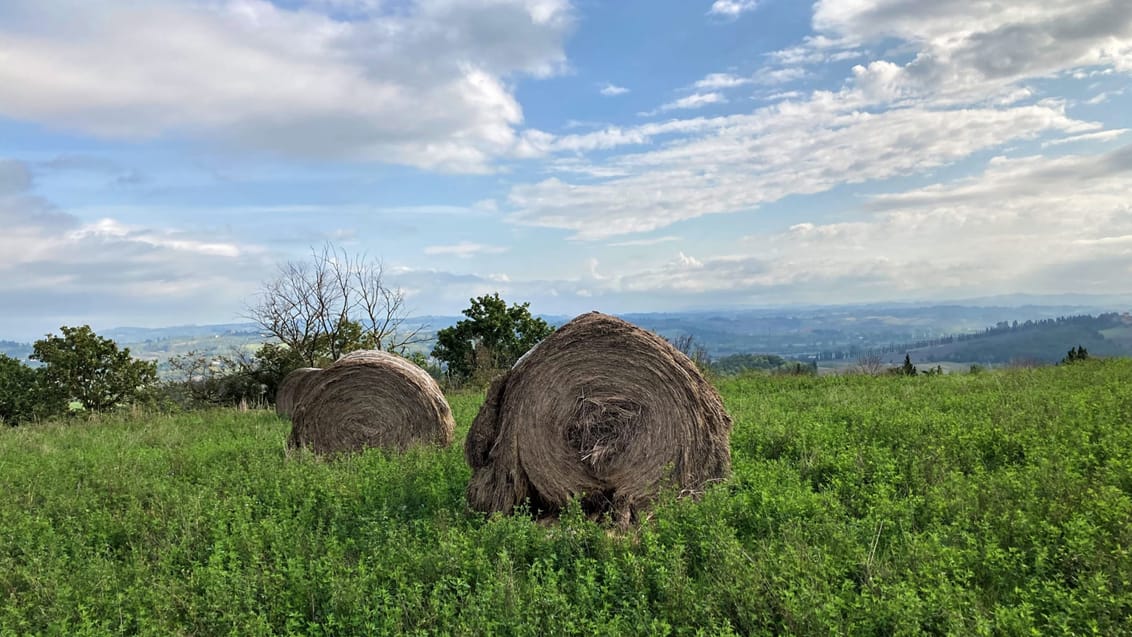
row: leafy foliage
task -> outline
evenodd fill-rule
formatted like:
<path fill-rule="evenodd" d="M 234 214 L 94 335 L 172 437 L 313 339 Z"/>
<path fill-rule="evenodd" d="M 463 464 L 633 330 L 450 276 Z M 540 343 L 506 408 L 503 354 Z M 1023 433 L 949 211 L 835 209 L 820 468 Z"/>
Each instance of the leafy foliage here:
<path fill-rule="evenodd" d="M 0 424 L 16 425 L 24 422 L 49 416 L 60 411 L 62 406 L 57 402 L 53 404 L 45 394 L 43 371 L 34 369 L 13 358 L 0 354 Z"/>
<path fill-rule="evenodd" d="M 818 369 L 816 360 L 811 360 L 808 364 L 800 361 L 789 361 L 784 365 L 771 371 L 777 374 L 790 375 L 818 375 Z"/>
<path fill-rule="evenodd" d="M 476 374 L 509 368 L 526 352 L 555 330 L 542 319 L 531 316 L 528 303 L 508 305 L 497 293 L 470 299 L 471 305 L 462 312 L 468 318 L 451 327 L 437 331 L 437 343 L 432 352 L 433 356 L 446 364 L 449 377 L 458 382 L 469 380 Z"/>
<path fill-rule="evenodd" d="M 253 392 L 266 398 L 269 402 L 273 401 L 280 385 L 285 377 L 293 370 L 303 366 L 305 362 L 299 353 L 281 344 L 267 343 L 260 347 L 250 359 L 246 356 L 240 356 L 233 360 L 243 397 Z"/>
<path fill-rule="evenodd" d="M 734 354 L 720 359 L 711 363 L 711 370 L 716 374 L 733 376 L 755 371 L 764 371 L 782 374 L 797 375 L 808 375 L 817 373 L 816 360 L 809 363 L 789 360 L 780 356 L 771 354 Z"/>
<path fill-rule="evenodd" d="M 119 350 L 115 341 L 97 336 L 88 325 L 79 327 L 61 326 L 62 336 L 49 335 L 33 344 L 32 358 L 44 364 L 44 389 L 54 400 L 77 401 L 87 410 L 101 411 L 138 398 L 143 390 L 157 381 L 156 363 L 131 359 L 129 348 Z"/>
<path fill-rule="evenodd" d="M 917 369 L 911 361 L 910 355 L 906 354 L 905 358 L 902 365 L 897 373 L 908 376 L 913 376 L 917 375 Z"/>
<path fill-rule="evenodd" d="M 221 405 L 264 404 L 270 401 L 283 377 L 302 363 L 297 354 L 285 347 L 273 343 L 262 346 L 253 356 L 237 349 L 233 356 L 210 355 L 194 350 L 170 358 L 167 362 L 169 371 L 161 387 L 163 397 L 178 407 L 190 409 Z"/>
<path fill-rule="evenodd" d="M 772 370 L 787 365 L 789 361 L 783 357 L 771 354 L 735 354 L 720 358 L 712 363 L 713 370 L 722 375 L 735 375 L 754 370 Z"/>
<path fill-rule="evenodd" d="M 1091 364 L 928 377 L 750 375 L 721 381 L 721 392 L 735 420 L 732 479 L 710 489 L 700 501 L 667 499 L 635 531 L 616 535 L 571 509 L 557 525 L 543 526 L 523 516 L 487 518 L 467 512 L 463 495 L 469 475 L 459 445 L 392 456 L 375 450 L 331 462 L 283 451 L 288 424 L 265 412 L 216 411 L 136 419 L 114 416 L 88 427 L 28 426 L 0 431 L 5 497 L 0 506 L 0 634 L 412 634 L 905 635 L 1132 634 L 1132 427 L 1132 360 L 1099 360 Z M 483 395 L 460 393 L 449 397 L 463 435 Z"/>
<path fill-rule="evenodd" d="M 1083 346 L 1078 345 L 1074 348 L 1070 349 L 1065 357 L 1061 361 L 1062 364 L 1069 364 L 1090 359 L 1088 352 Z"/>

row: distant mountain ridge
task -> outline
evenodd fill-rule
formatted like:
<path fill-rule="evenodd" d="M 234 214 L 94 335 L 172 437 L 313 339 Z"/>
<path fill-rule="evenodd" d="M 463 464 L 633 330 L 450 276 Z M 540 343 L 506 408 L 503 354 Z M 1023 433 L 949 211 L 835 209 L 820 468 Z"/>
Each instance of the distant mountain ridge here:
<path fill-rule="evenodd" d="M 184 325 L 154 328 L 134 327 L 117 327 L 100 333 L 100 336 L 114 340 L 119 343 L 133 343 L 175 337 L 194 337 L 218 335 L 232 335 L 245 334 L 258 336 L 261 330 L 257 324 L 249 323 L 233 323 L 206 325 Z"/>
<path fill-rule="evenodd" d="M 1132 356 L 1132 313 L 1112 313 L 1096 315 L 1067 316 L 1036 321 L 1003 321 L 978 333 L 942 339 L 937 342 L 916 344 L 906 351 L 915 361 L 934 362 L 978 362 L 990 364 L 1000 364 L 1016 362 L 1031 362 L 1052 363 L 1063 359 L 1071 347 L 1085 347 L 1092 356 L 1117 357 Z"/>
<path fill-rule="evenodd" d="M 31 344 L 18 342 L 14 341 L 0 340 L 0 354 L 5 355 L 18 360 L 26 360 L 33 350 Z"/>
<path fill-rule="evenodd" d="M 865 350 L 883 350 L 901 358 L 906 350 L 912 351 L 914 360 L 954 360 L 976 350 L 956 346 L 1003 325 L 1034 323 L 1068 317 L 1126 312 L 1131 305 L 1099 307 L 1072 305 L 1025 305 L 1021 306 L 899 303 L 775 308 L 703 310 L 682 312 L 622 313 L 620 317 L 672 340 L 690 334 L 713 360 L 736 354 L 768 354 L 798 360 L 843 360 Z M 190 351 L 229 355 L 233 349 L 254 347 L 265 339 L 258 325 L 248 322 L 207 325 L 187 325 L 164 327 L 119 327 L 101 332 L 141 358 L 161 360 Z M 990 344 L 1003 351 L 991 357 L 995 362 L 1010 356 L 1008 349 L 1015 346 L 1021 356 L 1033 356 L 1033 331 L 1025 337 L 1000 333 L 990 340 L 977 340 L 985 355 Z M 1101 355 L 1106 351 L 1123 352 L 1122 330 L 1106 336 L 1090 336 L 1087 342 L 1064 342 L 1064 349 L 1080 344 Z M 407 318 L 408 325 L 423 326 L 426 337 L 461 320 L 463 316 L 426 315 Z M 1061 340 L 1085 337 L 1080 331 L 1070 333 L 1065 325 L 1050 325 L 1062 331 L 1060 335 L 1047 332 L 1041 358 L 1046 360 L 1062 347 Z M 0 341 L 0 353 L 11 352 L 24 359 L 31 351 L 30 344 Z M 558 327 L 574 317 L 565 315 L 541 314 L 541 318 Z M 949 350 L 939 349 L 950 338 Z"/>

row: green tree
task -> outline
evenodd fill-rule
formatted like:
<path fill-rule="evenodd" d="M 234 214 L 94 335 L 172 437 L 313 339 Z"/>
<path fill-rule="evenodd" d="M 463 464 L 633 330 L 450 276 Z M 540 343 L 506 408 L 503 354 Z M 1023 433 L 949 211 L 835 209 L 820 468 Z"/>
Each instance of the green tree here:
<path fill-rule="evenodd" d="M 279 386 L 284 378 L 292 371 L 308 365 L 299 353 L 282 344 L 268 343 L 258 349 L 251 360 L 242 359 L 237 362 L 242 376 L 252 381 L 253 389 L 262 386 L 262 390 L 268 401 L 273 401 Z"/>
<path fill-rule="evenodd" d="M 0 424 L 17 425 L 26 421 L 45 417 L 61 411 L 63 406 L 59 401 L 51 402 L 43 390 L 44 384 L 41 371 L 32 368 L 13 358 L 0 354 Z"/>
<path fill-rule="evenodd" d="M 497 293 L 470 299 L 471 306 L 462 312 L 468 319 L 459 321 L 457 325 L 437 331 L 437 343 L 432 352 L 433 356 L 446 364 L 449 377 L 459 382 L 466 381 L 478 372 L 508 368 L 536 344 L 555 330 L 544 321 L 531 315 L 528 303 L 508 305 Z"/>
<path fill-rule="evenodd" d="M 1089 355 L 1086 349 L 1082 346 L 1078 345 L 1077 347 L 1070 349 L 1065 357 L 1061 361 L 1062 364 L 1069 364 L 1089 359 Z"/>
<path fill-rule="evenodd" d="M 87 410 L 104 410 L 139 397 L 141 391 L 157 381 L 156 363 L 132 359 L 128 347 L 120 350 L 113 340 L 97 336 L 88 325 L 78 327 L 61 327 L 62 336 L 49 335 L 34 343 L 32 358 L 43 363 L 45 391 L 54 399 L 80 402 Z"/>
<path fill-rule="evenodd" d="M 913 376 L 917 375 L 917 371 L 916 367 L 912 364 L 909 353 L 908 355 L 907 353 L 902 366 L 899 371 L 904 375 Z"/>

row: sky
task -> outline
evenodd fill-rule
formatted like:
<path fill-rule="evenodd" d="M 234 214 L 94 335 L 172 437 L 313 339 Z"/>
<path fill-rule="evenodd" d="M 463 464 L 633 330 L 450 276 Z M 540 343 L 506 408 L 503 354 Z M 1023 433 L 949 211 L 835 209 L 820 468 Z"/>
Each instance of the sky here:
<path fill-rule="evenodd" d="M 382 262 L 387 284 L 403 289 L 413 314 L 458 314 L 470 297 L 495 292 L 538 313 L 628 312 L 970 298 L 1007 294 L 1132 294 L 1132 3 L 1125 0 L 647 0 L 0 0 L 0 338 L 33 339 L 64 325 L 155 326 L 236 322 L 281 263 L 302 260 L 326 242 Z"/>

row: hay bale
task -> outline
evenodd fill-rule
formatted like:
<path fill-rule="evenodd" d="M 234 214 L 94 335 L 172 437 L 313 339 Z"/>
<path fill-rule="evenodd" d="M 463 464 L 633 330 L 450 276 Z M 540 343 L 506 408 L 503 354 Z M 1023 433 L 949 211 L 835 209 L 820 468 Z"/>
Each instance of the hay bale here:
<path fill-rule="evenodd" d="M 402 451 L 416 444 L 430 443 L 445 446 L 451 444 L 455 425 L 449 405 L 435 380 L 424 370 L 402 357 L 376 350 L 364 350 L 348 354 L 317 374 L 293 412 L 293 426 L 289 442 L 292 447 L 306 447 L 317 453 L 349 452 L 374 447 Z"/>
<path fill-rule="evenodd" d="M 313 367 L 297 368 L 285 376 L 276 393 L 275 406 L 277 414 L 285 418 L 290 418 L 295 407 L 304 394 L 307 388 L 321 370 Z"/>
<path fill-rule="evenodd" d="M 697 494 L 710 482 L 724 478 L 730 471 L 729 438 L 732 424 L 719 395 L 687 357 L 662 338 L 619 319 L 594 312 L 577 317 L 548 337 L 493 383 L 465 441 L 465 458 L 474 471 L 466 494 L 471 508 L 486 512 L 508 512 L 529 498 L 532 508 L 553 515 L 576 496 L 583 496 L 582 507 L 591 515 L 609 512 L 626 524 L 665 487 L 676 487 L 684 494 Z"/>

